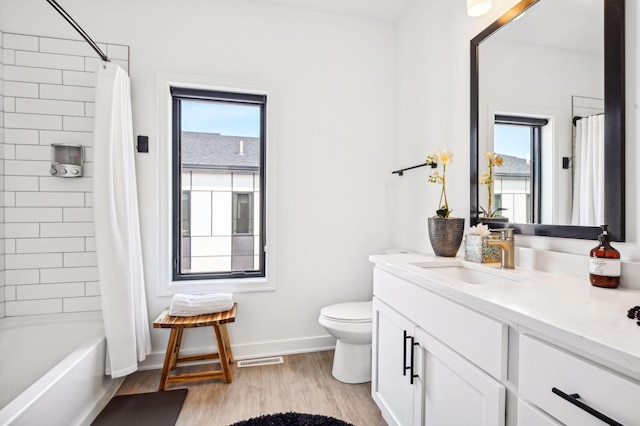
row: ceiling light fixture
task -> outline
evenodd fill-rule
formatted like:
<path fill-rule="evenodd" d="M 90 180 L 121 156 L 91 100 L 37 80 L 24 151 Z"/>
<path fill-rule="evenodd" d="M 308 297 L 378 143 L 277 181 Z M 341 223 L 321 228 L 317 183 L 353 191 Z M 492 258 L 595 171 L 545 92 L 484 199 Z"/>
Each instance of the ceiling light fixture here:
<path fill-rule="evenodd" d="M 492 0 L 467 0 L 467 12 L 468 16 L 473 17 L 477 17 L 483 15 L 489 11 L 492 7 Z"/>

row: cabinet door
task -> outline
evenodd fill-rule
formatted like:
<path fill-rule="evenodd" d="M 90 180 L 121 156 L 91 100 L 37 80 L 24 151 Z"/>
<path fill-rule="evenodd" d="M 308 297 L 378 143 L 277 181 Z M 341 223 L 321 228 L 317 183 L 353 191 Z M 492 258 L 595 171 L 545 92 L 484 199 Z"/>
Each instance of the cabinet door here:
<path fill-rule="evenodd" d="M 414 330 L 414 324 L 378 299 L 374 298 L 373 304 L 372 369 L 372 396 L 381 410 L 383 416 L 389 425 L 396 425 L 409 426 L 414 424 L 414 403 L 413 388 L 418 386 L 418 382 L 411 383 L 411 340 Z"/>
<path fill-rule="evenodd" d="M 505 422 L 505 390 L 504 386 L 423 330 L 418 328 L 415 333 L 415 338 L 420 348 L 422 360 L 420 378 L 423 384 L 422 395 L 422 409 L 423 425 L 432 426 L 446 425 L 451 426 L 503 426 Z"/>

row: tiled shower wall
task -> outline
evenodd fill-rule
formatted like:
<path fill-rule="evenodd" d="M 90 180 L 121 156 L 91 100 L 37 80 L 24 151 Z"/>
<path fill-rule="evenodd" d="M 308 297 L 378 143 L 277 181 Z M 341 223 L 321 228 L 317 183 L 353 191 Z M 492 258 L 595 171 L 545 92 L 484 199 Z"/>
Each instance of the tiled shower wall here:
<path fill-rule="evenodd" d="M 5 316 L 13 316 L 101 310 L 95 249 L 92 204 L 93 150 L 93 129 L 95 73 L 100 61 L 95 52 L 83 41 L 5 33 L 2 37 L 3 60 L 4 110 L 3 172 L 4 208 L 4 282 Z M 76 178 L 51 177 L 50 172 L 52 142 L 85 145 L 84 177 Z M 98 44 L 112 61 L 120 64 L 128 71 L 129 47 L 120 45 Z"/>
<path fill-rule="evenodd" d="M 4 95 L 3 72 L 3 45 L 2 43 L 3 35 L 0 31 L 0 319 L 5 317 L 5 291 L 4 256 L 4 207 L 3 209 L 4 196 L 3 192 L 4 186 L 4 154 L 3 150 L 4 142 Z"/>
<path fill-rule="evenodd" d="M 572 96 L 572 116 L 586 117 L 592 115 L 604 113 L 604 99 L 580 96 Z"/>

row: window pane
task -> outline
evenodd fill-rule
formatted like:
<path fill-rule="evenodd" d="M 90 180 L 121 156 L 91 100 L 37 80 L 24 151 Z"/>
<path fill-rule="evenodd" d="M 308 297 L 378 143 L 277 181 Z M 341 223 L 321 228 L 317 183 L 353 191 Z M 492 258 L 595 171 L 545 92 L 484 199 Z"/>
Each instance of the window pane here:
<path fill-rule="evenodd" d="M 518 223 L 530 223 L 531 213 L 531 196 L 530 198 L 532 172 L 530 159 L 532 148 L 531 126 L 496 124 L 494 128 L 494 152 L 502 157 L 504 161 L 503 166 L 494 168 L 494 205 L 508 209 L 503 214 L 509 217 L 511 221 Z"/>
<path fill-rule="evenodd" d="M 191 204 L 191 195 L 190 191 L 184 191 L 183 189 L 182 193 L 181 216 L 181 223 L 182 225 L 181 230 L 182 234 L 181 241 L 181 261 L 182 267 L 186 270 L 191 270 L 191 240 L 190 235 L 191 229 L 190 222 L 191 212 L 190 214 Z"/>
<path fill-rule="evenodd" d="M 234 193 L 233 211 L 233 234 L 249 234 L 253 232 L 253 194 L 247 193 Z"/>
<path fill-rule="evenodd" d="M 179 131 L 175 131 L 178 146 L 177 155 L 180 161 L 173 164 L 180 169 L 173 176 L 180 176 L 181 206 L 174 221 L 180 224 L 181 242 L 177 247 L 179 263 L 174 274 L 174 279 L 188 279 L 189 274 L 209 275 L 216 279 L 223 276 L 236 277 L 238 272 L 264 274 L 264 243 L 260 228 L 256 226 L 255 214 L 262 215 L 261 197 L 255 196 L 263 191 L 258 184 L 264 180 L 262 167 L 264 104 L 233 99 L 233 94 L 224 93 L 223 99 L 191 99 L 188 92 L 184 97 L 174 95 L 174 106 L 180 113 L 174 115 L 174 126 L 179 126 Z M 182 94 L 189 89 L 178 89 Z M 215 94 L 221 92 L 205 92 Z"/>
<path fill-rule="evenodd" d="M 190 211 L 191 207 L 191 191 L 182 191 L 182 208 L 181 212 L 182 234 L 184 236 L 189 236 L 191 229 L 190 223 L 191 213 Z"/>
<path fill-rule="evenodd" d="M 528 165 L 531 153 L 531 127 L 520 125 L 496 124 L 495 127 L 494 152 L 524 160 Z"/>

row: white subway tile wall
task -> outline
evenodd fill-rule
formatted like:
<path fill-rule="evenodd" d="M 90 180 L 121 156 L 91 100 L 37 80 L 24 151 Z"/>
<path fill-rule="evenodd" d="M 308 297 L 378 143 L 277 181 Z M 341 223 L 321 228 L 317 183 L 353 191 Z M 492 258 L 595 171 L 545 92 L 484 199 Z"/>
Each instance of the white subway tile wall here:
<path fill-rule="evenodd" d="M 95 248 L 92 203 L 93 147 L 93 125 L 96 70 L 101 61 L 85 41 L 6 33 L 0 33 L 0 164 L 0 317 L 101 310 L 101 305 Z M 49 175 L 52 143 L 81 144 L 85 146 L 84 176 L 80 178 L 58 178 Z M 114 62 L 129 70 L 129 46 L 97 43 Z"/>
<path fill-rule="evenodd" d="M 0 263 L 0 318 L 5 318 L 6 296 L 4 257 L 6 250 L 4 238 L 5 238 L 4 221 L 4 189 L 5 185 L 4 178 L 4 162 L 5 154 L 4 145 L 5 141 L 4 122 L 4 111 L 15 112 L 15 103 L 13 99 L 5 98 L 4 93 L 4 86 L 5 64 L 14 64 L 14 52 L 11 50 L 5 50 L 3 42 L 3 33 L 0 31 L 0 148 L 0 181 L 0 209 L 0 257 L 2 260 Z"/>

